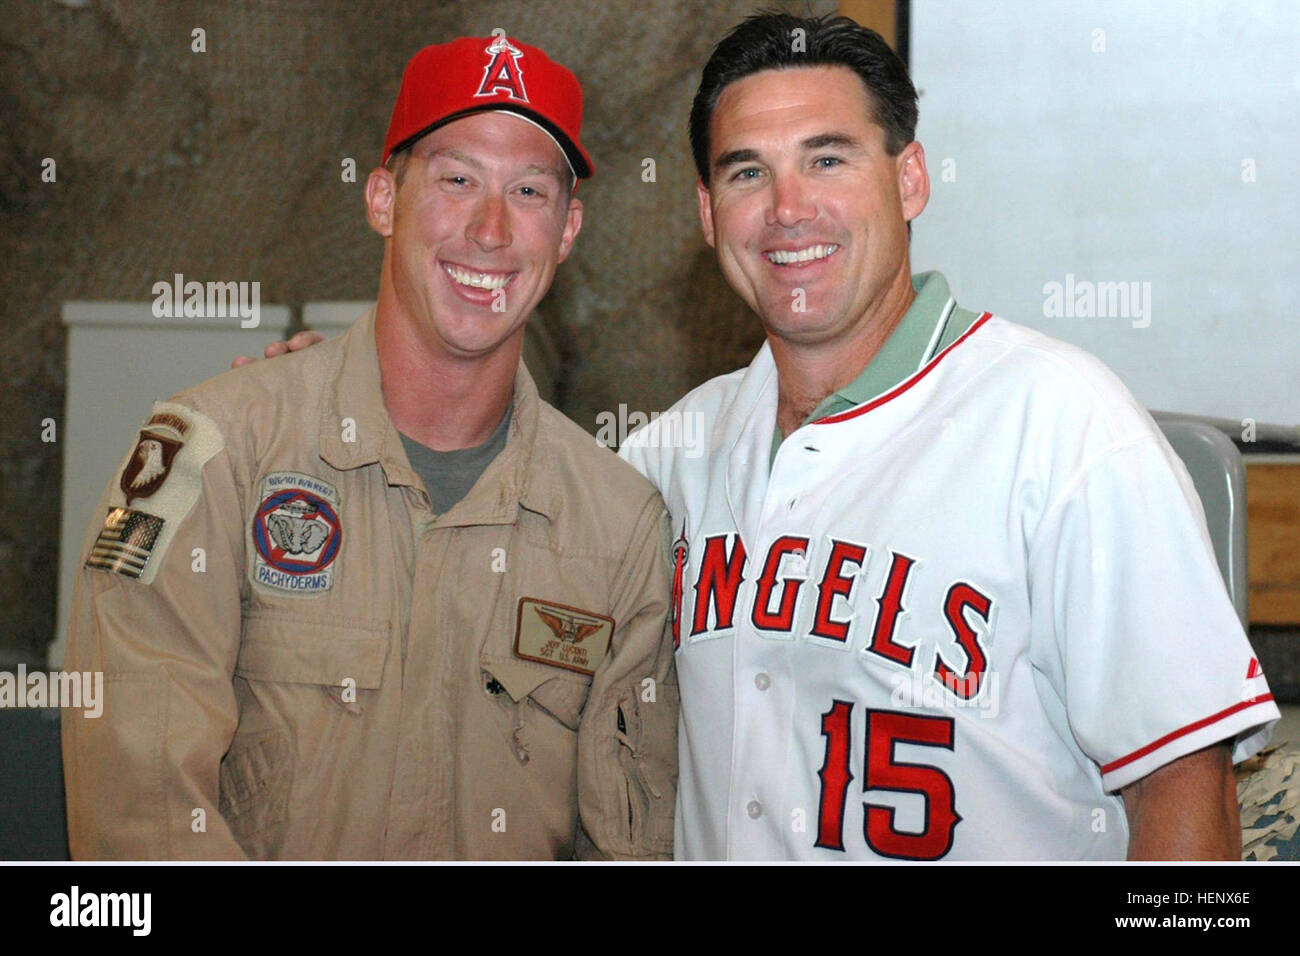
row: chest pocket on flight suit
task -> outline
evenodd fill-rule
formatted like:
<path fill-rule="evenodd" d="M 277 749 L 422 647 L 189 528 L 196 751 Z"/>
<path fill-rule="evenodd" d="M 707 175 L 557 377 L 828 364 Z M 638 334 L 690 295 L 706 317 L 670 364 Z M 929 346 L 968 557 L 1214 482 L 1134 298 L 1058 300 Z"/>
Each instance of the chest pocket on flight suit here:
<path fill-rule="evenodd" d="M 510 721 L 511 744 L 520 763 L 528 763 L 530 743 L 534 734 L 571 734 L 575 739 L 591 684 L 591 678 L 585 675 L 531 662 L 485 656 L 481 658 L 484 693 L 495 698 Z"/>
<path fill-rule="evenodd" d="M 253 837 L 285 822 L 291 789 L 299 761 L 325 769 L 344 755 L 338 750 L 346 734 L 346 722 L 362 717 L 380 689 L 389 647 L 389 625 L 382 620 L 317 620 L 286 611 L 260 612 L 247 617 L 234 675 L 249 685 L 241 697 L 240 727 L 220 770 L 221 813 L 237 836 Z"/>

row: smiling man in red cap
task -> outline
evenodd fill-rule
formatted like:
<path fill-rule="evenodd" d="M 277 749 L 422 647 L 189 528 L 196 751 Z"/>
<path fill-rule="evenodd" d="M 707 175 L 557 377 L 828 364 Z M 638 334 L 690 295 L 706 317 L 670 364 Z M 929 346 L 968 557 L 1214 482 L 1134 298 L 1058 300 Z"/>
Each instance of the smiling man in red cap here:
<path fill-rule="evenodd" d="M 156 405 L 104 495 L 86 540 L 70 626 L 66 668 L 105 672 L 105 715 L 64 721 L 70 847 L 77 858 L 477 858 L 656 857 L 671 853 L 676 713 L 670 642 L 665 643 L 668 533 L 662 501 L 650 484 L 542 400 L 520 358 L 526 322 L 577 238 L 583 213 L 572 187 L 593 168 L 579 141 L 582 96 L 576 77 L 535 48 L 498 34 L 425 48 L 407 65 L 379 166 L 365 184 L 367 219 L 386 244 L 376 307 L 339 339 L 275 362 L 236 369 Z"/>

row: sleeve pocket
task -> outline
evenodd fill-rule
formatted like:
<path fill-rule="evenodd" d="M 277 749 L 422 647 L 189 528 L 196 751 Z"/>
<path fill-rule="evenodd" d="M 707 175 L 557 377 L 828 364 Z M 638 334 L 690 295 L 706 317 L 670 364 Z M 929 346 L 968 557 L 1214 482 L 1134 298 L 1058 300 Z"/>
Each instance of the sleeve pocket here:
<path fill-rule="evenodd" d="M 619 755 L 627 783 L 627 798 L 632 844 L 658 854 L 672 854 L 676 784 L 676 750 L 678 707 L 677 687 L 672 682 L 664 681 L 659 684 L 659 698 L 653 703 L 644 702 L 635 694 L 620 702 L 618 709 L 621 747 Z"/>
<path fill-rule="evenodd" d="M 291 782 L 294 770 L 294 750 L 286 732 L 280 729 L 261 733 L 239 741 L 222 762 L 220 768 L 220 795 L 219 811 L 250 856 L 261 856 L 253 837 L 266 836 L 285 822 Z"/>

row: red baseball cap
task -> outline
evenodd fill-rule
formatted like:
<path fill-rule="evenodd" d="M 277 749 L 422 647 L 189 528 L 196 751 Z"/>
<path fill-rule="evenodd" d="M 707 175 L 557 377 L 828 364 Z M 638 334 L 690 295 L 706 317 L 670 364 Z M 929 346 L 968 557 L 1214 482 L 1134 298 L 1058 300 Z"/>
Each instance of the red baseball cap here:
<path fill-rule="evenodd" d="M 443 124 L 476 112 L 495 110 L 508 112 L 535 123 L 557 143 L 578 179 L 590 178 L 594 169 L 591 160 L 579 142 L 582 108 L 582 91 L 572 71 L 550 59 L 542 50 L 498 35 L 482 38 L 461 38 L 445 44 L 429 46 L 416 53 L 406 67 L 386 137 L 382 163 L 386 163 L 391 155 Z"/>

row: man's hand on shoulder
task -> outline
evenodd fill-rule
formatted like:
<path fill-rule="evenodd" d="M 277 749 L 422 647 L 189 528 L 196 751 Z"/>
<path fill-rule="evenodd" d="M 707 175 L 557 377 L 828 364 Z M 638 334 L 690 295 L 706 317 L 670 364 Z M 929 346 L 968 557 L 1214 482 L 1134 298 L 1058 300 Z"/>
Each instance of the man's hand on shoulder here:
<path fill-rule="evenodd" d="M 313 330 L 305 329 L 293 335 L 289 340 L 272 342 L 264 350 L 264 357 L 269 359 L 310 347 L 325 340 L 325 336 L 321 333 Z M 237 368 L 257 362 L 257 358 L 245 356 L 238 356 L 231 363 L 231 368 Z"/>
<path fill-rule="evenodd" d="M 1240 817 L 1229 743 L 1225 742 L 1202 749 L 1170 762 L 1121 790 L 1130 827 L 1128 860 L 1239 860 L 1241 856 Z"/>

